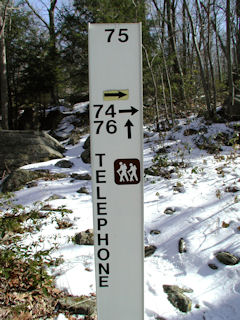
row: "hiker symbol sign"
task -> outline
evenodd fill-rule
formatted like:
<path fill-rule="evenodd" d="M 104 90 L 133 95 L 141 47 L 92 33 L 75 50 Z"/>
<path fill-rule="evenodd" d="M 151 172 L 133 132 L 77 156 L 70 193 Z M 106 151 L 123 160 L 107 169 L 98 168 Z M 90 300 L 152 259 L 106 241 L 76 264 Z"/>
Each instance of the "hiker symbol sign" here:
<path fill-rule="evenodd" d="M 114 163 L 114 169 L 115 183 L 119 185 L 132 184 L 138 184 L 140 181 L 140 161 L 137 159 L 117 159 Z"/>

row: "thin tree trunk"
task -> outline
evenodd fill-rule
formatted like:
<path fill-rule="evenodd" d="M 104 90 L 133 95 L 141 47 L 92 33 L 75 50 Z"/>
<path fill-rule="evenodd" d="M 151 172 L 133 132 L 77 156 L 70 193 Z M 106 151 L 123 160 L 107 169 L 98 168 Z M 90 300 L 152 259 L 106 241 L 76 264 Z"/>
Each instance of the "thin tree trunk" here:
<path fill-rule="evenodd" d="M 213 4 L 214 8 L 214 19 L 211 18 L 210 20 L 216 35 L 216 44 L 218 59 L 220 59 L 219 50 L 218 42 L 219 43 L 220 43 L 221 48 L 226 58 L 227 58 L 227 53 L 226 46 L 225 46 L 217 28 L 217 15 L 215 9 L 215 0 L 214 0 Z M 219 71 L 220 77 L 222 80 L 222 73 L 220 68 L 221 68 L 220 60 L 218 60 L 219 65 L 218 69 Z M 201 2 L 201 5 L 204 9 L 207 14 L 207 9 L 203 2 Z"/>
<path fill-rule="evenodd" d="M 6 13 L 8 2 L 7 3 L 5 9 L 5 13 L 1 12 L 0 17 L 0 67 L 1 95 L 1 101 L 2 121 L 2 128 L 5 129 L 9 129 L 8 118 L 8 90 L 7 69 L 6 51 L 5 34 L 5 25 Z"/>
<path fill-rule="evenodd" d="M 175 14 L 174 1 L 169 0 L 165 0 L 164 3 L 164 10 L 166 5 L 167 18 L 168 38 L 168 44 L 169 56 L 173 56 L 174 62 L 174 73 L 176 73 L 180 75 L 181 90 L 180 89 L 181 98 L 187 105 L 187 101 L 185 91 L 184 77 L 183 72 L 176 48 L 175 27 Z M 155 0 L 153 0 L 154 5 L 157 11 L 159 16 L 161 15 L 160 10 Z M 163 44 L 164 39 L 162 36 L 162 39 L 161 43 Z M 163 16 L 163 22 L 165 22 L 165 18 Z M 164 28 L 162 25 L 162 29 L 164 30 Z"/>
<path fill-rule="evenodd" d="M 150 71 L 154 88 L 155 111 L 156 121 L 156 130 L 159 131 L 159 122 L 160 118 L 159 113 L 159 109 L 158 92 L 157 83 L 152 66 L 149 59 L 148 53 L 145 47 L 143 45 L 143 47 L 145 54 L 147 62 L 148 67 Z"/>
<path fill-rule="evenodd" d="M 166 7 L 166 1 L 168 0 L 164 0 L 163 12 L 162 25 L 161 27 L 162 31 L 162 40 L 164 43 L 165 39 L 165 23 Z M 159 14 L 159 10 L 157 6 L 156 8 Z"/>
<path fill-rule="evenodd" d="M 200 29 L 199 34 L 199 39 L 198 46 L 200 51 L 203 44 L 204 47 L 204 41 L 205 43 L 204 38 L 205 40 L 204 33 L 204 23 L 202 18 L 201 11 L 200 9 L 198 0 L 195 0 L 196 12 L 196 18 L 200 19 L 199 20 Z"/>
<path fill-rule="evenodd" d="M 183 2 L 182 11 L 182 33 L 183 51 L 183 59 L 182 57 L 183 65 L 183 73 L 186 74 L 187 66 L 187 48 L 186 31 L 186 10 L 185 5 Z"/>
<path fill-rule="evenodd" d="M 51 87 L 52 103 L 56 105 L 58 100 L 58 88 L 57 69 L 57 62 L 56 64 L 57 58 L 56 60 L 57 55 L 56 42 L 55 22 L 54 12 L 57 1 L 58 0 L 51 0 L 51 5 L 49 11 L 48 9 L 49 15 L 49 28 L 50 46 L 49 53 L 51 65 L 53 73 L 53 79 L 54 81 L 52 89 Z"/>
<path fill-rule="evenodd" d="M 207 49 L 209 62 L 211 78 L 213 95 L 213 112 L 215 115 L 216 109 L 216 91 L 215 78 L 215 74 L 212 59 L 211 49 L 212 45 L 212 35 L 211 24 L 210 19 L 211 21 L 210 14 L 210 2 L 208 2 L 208 34 Z"/>
<path fill-rule="evenodd" d="M 0 50 L 1 76 L 1 100 L 2 120 L 2 128 L 5 129 L 9 129 L 8 120 L 8 90 L 7 79 L 6 54 L 5 39 L 3 34 L 0 39 Z"/>
<path fill-rule="evenodd" d="M 236 12 L 237 26 L 236 30 L 237 30 L 236 38 L 237 40 L 236 39 L 237 45 L 236 44 L 237 57 L 237 70 L 239 74 L 240 72 L 240 0 L 236 0 Z"/>
<path fill-rule="evenodd" d="M 178 54 L 176 46 L 176 39 L 175 20 L 175 13 L 174 0 L 171 4 L 170 2 L 170 12 L 168 24 L 169 26 L 169 31 L 172 33 L 168 36 L 170 36 L 171 42 L 172 52 L 174 56 L 174 66 L 175 72 L 179 74 L 180 76 L 180 80 L 181 88 L 180 92 L 181 98 L 185 103 L 187 106 L 187 102 L 185 90 L 184 76 L 180 60 Z"/>
<path fill-rule="evenodd" d="M 234 86 L 233 82 L 232 65 L 232 59 L 231 40 L 231 15 L 230 0 L 227 0 L 226 3 L 226 20 L 227 40 L 227 54 L 228 74 L 228 85 L 229 89 L 228 98 L 228 111 L 231 116 L 232 108 L 233 104 L 234 106 Z"/>
<path fill-rule="evenodd" d="M 157 38 L 158 36 L 160 48 L 162 52 L 162 55 L 164 66 L 165 71 L 166 75 L 169 92 L 170 102 L 170 109 L 172 124 L 173 127 L 175 124 L 174 110 L 173 105 L 172 90 L 170 78 L 167 65 L 166 59 L 164 53 L 164 47 L 163 42 L 164 44 L 164 39 L 160 37 L 159 33 L 157 33 Z M 157 28 L 155 25 L 155 29 L 157 30 Z M 160 12 L 159 13 L 160 15 Z"/>
<path fill-rule="evenodd" d="M 165 117 L 167 121 L 168 125 L 169 123 L 169 118 L 168 113 L 167 102 L 165 90 L 165 85 L 164 83 L 162 71 L 160 66 L 159 65 L 159 69 L 160 73 L 159 71 L 161 77 L 162 91 L 164 104 L 165 110 Z"/>
<path fill-rule="evenodd" d="M 218 39 L 222 50 L 226 58 L 227 58 L 227 51 L 222 39 L 217 28 L 216 18 L 216 14 L 215 13 L 215 18 L 213 19 L 211 19 L 211 23 Z M 207 9 L 205 5 L 201 2 L 201 6 L 203 7 L 206 12 L 207 12 Z"/>
<path fill-rule="evenodd" d="M 50 7 L 48 10 L 49 19 L 49 23 L 46 22 L 38 13 L 30 3 L 29 0 L 25 0 L 25 1 L 28 6 L 32 11 L 45 26 L 48 30 L 49 34 L 49 58 L 51 66 L 50 66 L 53 72 L 53 84 L 50 90 L 53 105 L 54 104 L 56 104 L 58 99 L 57 98 L 58 92 L 57 65 L 56 60 L 57 62 L 57 56 L 56 39 L 55 24 L 54 13 L 57 2 L 57 0 L 50 0 Z"/>
<path fill-rule="evenodd" d="M 174 37 L 175 35 L 173 33 L 172 14 L 171 9 L 171 0 L 167 0 L 166 3 L 167 4 L 166 8 L 167 14 L 167 18 L 166 23 L 167 21 L 168 37 L 168 50 L 169 56 L 173 56 L 175 52 L 174 51 Z M 174 71 L 178 72 L 177 67 L 175 57 L 174 58 Z"/>
<path fill-rule="evenodd" d="M 211 117 L 213 116 L 212 112 L 210 99 L 209 90 L 204 72 L 203 62 L 202 59 L 198 45 L 197 40 L 196 33 L 193 22 L 192 17 L 187 4 L 186 1 L 187 0 L 184 0 L 187 12 L 189 18 L 192 31 L 193 37 L 194 46 L 196 51 L 200 69 L 201 79 L 204 91 L 206 103 L 210 118 Z"/>
<path fill-rule="evenodd" d="M 164 55 L 164 52 L 162 43 L 160 43 L 161 45 L 161 47 L 163 55 L 162 54 L 163 58 L 164 65 L 167 81 L 169 90 L 170 106 L 170 111 L 172 123 L 172 126 L 175 126 L 175 118 L 174 114 L 173 101 L 172 90 L 170 78 L 167 65 L 166 59 Z"/>
<path fill-rule="evenodd" d="M 161 15 L 162 19 L 161 30 L 161 37 L 163 40 L 164 42 L 165 36 L 165 17 L 166 5 L 166 1 L 168 0 L 164 0 L 163 9 L 161 14 L 160 15 L 160 10 L 156 1 L 157 0 L 152 0 L 153 4 L 155 8 L 158 13 L 159 19 Z"/>
<path fill-rule="evenodd" d="M 218 43 L 219 45 L 219 41 L 216 31 L 215 34 L 215 43 L 216 47 L 217 61 L 217 66 L 218 76 L 219 82 L 222 82 L 222 69 L 220 59 L 219 47 Z M 216 0 L 214 0 L 213 6 L 214 8 L 214 25 L 217 25 L 217 16 L 215 8 L 216 6 Z M 212 24 L 212 21 L 211 22 Z"/>

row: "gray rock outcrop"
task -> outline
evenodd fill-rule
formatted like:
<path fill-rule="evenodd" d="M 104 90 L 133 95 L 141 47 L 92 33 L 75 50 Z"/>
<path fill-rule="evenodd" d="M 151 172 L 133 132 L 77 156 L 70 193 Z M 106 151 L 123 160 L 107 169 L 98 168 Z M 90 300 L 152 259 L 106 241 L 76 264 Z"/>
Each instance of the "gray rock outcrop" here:
<path fill-rule="evenodd" d="M 6 192 L 13 192 L 18 190 L 25 186 L 28 183 L 34 180 L 43 178 L 47 178 L 47 179 L 51 178 L 58 179 L 66 177 L 66 175 L 60 173 L 56 173 L 52 174 L 47 171 L 43 170 L 38 170 L 34 171 L 28 170 L 19 169 L 14 171 L 10 174 L 7 177 L 3 182 L 1 187 L 2 189 L 1 191 L 5 193 Z"/>
<path fill-rule="evenodd" d="M 63 158 L 62 152 L 66 149 L 55 139 L 46 133 L 42 131 L 38 131 L 28 130 L 24 131 L 18 130 L 2 130 L 0 136 L 0 177 L 6 169 L 7 173 L 8 172 L 16 169 L 24 165 L 37 162 L 41 162 L 53 159 L 59 158 Z"/>

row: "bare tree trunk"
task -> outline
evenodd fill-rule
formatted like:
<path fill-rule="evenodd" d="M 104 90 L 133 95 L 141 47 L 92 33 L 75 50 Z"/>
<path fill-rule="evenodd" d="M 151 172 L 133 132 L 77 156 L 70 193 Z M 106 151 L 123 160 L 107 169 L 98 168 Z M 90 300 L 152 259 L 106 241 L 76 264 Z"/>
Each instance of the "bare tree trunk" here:
<path fill-rule="evenodd" d="M 167 21 L 168 37 L 168 50 L 169 56 L 174 56 L 174 71 L 178 73 L 176 60 L 175 58 L 174 53 L 174 39 L 175 35 L 173 31 L 172 15 L 171 6 L 171 0 L 166 0 L 166 4 L 167 18 L 166 23 Z"/>
<path fill-rule="evenodd" d="M 232 65 L 232 59 L 231 40 L 231 13 L 230 0 L 226 0 L 226 20 L 227 40 L 227 54 L 228 74 L 228 85 L 229 89 L 228 98 L 228 111 L 231 116 L 232 111 L 232 107 L 234 104 L 234 86 L 233 82 Z"/>
<path fill-rule="evenodd" d="M 164 83 L 162 71 L 160 65 L 159 67 L 159 72 L 161 77 L 162 91 L 164 104 L 165 110 L 165 117 L 167 121 L 168 125 L 169 123 L 169 118 L 168 113 L 167 102 L 165 90 L 165 85 Z"/>
<path fill-rule="evenodd" d="M 183 2 L 182 11 L 182 33 L 183 51 L 183 55 L 182 59 L 183 63 L 183 73 L 186 74 L 187 66 L 187 46 L 186 29 L 186 10 L 185 5 Z"/>
<path fill-rule="evenodd" d="M 57 86 L 58 88 L 57 69 L 57 62 L 56 64 L 57 57 L 56 38 L 55 25 L 54 12 L 56 7 L 57 1 L 58 0 L 50 0 L 50 7 L 48 10 L 49 19 L 49 23 L 46 22 L 38 13 L 30 3 L 29 0 L 25 0 L 25 1 L 28 6 L 32 11 L 45 26 L 48 30 L 49 34 L 49 54 L 50 66 L 52 70 L 53 74 L 52 76 L 53 78 L 53 82 L 54 82 L 51 88 L 52 103 L 55 104 L 57 103 L 57 97 L 58 93 Z"/>
<path fill-rule="evenodd" d="M 5 34 L 5 28 L 7 12 L 7 7 L 9 3 L 7 0 L 4 7 L 2 3 L 2 6 L 0 8 L 0 68 L 1 100 L 2 124 L 2 128 L 5 129 L 9 129 L 8 116 L 8 90 L 7 69 L 6 51 Z"/>
<path fill-rule="evenodd" d="M 203 44 L 204 47 L 204 41 L 205 43 L 204 38 L 205 40 L 204 35 L 204 23 L 203 18 L 201 14 L 201 11 L 199 5 L 199 1 L 197 0 L 195 0 L 196 12 L 196 18 L 199 19 L 199 27 L 200 25 L 199 32 L 199 39 L 198 46 L 200 51 Z"/>
<path fill-rule="evenodd" d="M 204 67 L 198 44 L 197 41 L 196 32 L 194 26 L 192 17 L 187 4 L 186 0 L 184 0 L 184 1 L 189 19 L 190 20 L 191 30 L 192 30 L 194 46 L 196 51 L 200 69 L 201 79 L 204 91 L 206 103 L 209 115 L 211 117 L 213 116 L 211 106 L 209 91 L 209 88 L 208 88 L 206 79 L 204 71 Z"/>
<path fill-rule="evenodd" d="M 5 129 L 9 129 L 8 120 L 8 94 L 7 75 L 7 69 L 6 54 L 6 50 L 4 34 L 3 32 L 0 38 L 0 50 L 1 78 L 1 101 L 2 121 L 2 128 Z M 0 20 L 2 19 L 0 16 Z"/>
<path fill-rule="evenodd" d="M 172 122 L 172 126 L 175 126 L 175 119 L 174 112 L 173 103 L 172 88 L 170 78 L 168 69 L 167 64 L 166 57 L 165 59 L 163 47 L 162 43 L 160 43 L 161 45 L 161 47 L 163 55 L 163 59 L 165 71 L 168 85 L 169 92 L 170 104 L 170 113 Z"/>
<path fill-rule="evenodd" d="M 215 34 L 215 42 L 216 48 L 217 60 L 217 64 L 218 78 L 221 83 L 222 81 L 222 69 L 220 59 L 219 45 L 217 44 L 219 44 L 219 40 L 216 31 Z M 215 26 L 217 25 L 217 21 L 216 4 L 216 0 L 214 0 L 213 4 L 214 16 L 214 24 Z M 212 21 L 211 22 L 212 24 Z"/>
<path fill-rule="evenodd" d="M 215 40 L 216 46 L 217 62 L 217 66 L 218 78 L 219 82 L 222 82 L 223 80 L 222 72 L 222 68 L 220 60 L 220 54 L 218 44 L 218 39 L 216 35 Z"/>
<path fill-rule="evenodd" d="M 207 45 L 207 49 L 209 62 L 211 78 L 211 85 L 213 93 L 213 106 L 212 110 L 214 115 L 216 111 L 216 91 L 215 78 L 215 74 L 212 59 L 212 55 L 211 51 L 212 47 L 212 37 L 211 22 L 210 3 L 210 1 L 208 0 L 208 17 L 207 15 L 208 21 L 208 30 Z"/>
<path fill-rule="evenodd" d="M 149 58 L 148 53 L 145 47 L 143 45 L 143 47 L 145 54 L 147 62 L 148 67 L 150 71 L 154 88 L 155 111 L 156 121 L 156 130 L 159 131 L 159 122 L 160 118 L 159 113 L 159 106 L 158 93 L 157 82 L 154 73 L 152 65 L 150 62 Z"/>
<path fill-rule="evenodd" d="M 215 18 L 213 19 L 211 19 L 211 23 L 218 39 L 222 50 L 226 58 L 227 58 L 227 53 L 226 48 L 221 37 L 217 28 L 216 18 L 216 14 L 215 13 Z M 201 2 L 201 6 L 203 7 L 206 12 L 207 12 L 206 6 Z M 214 3 L 215 5 L 215 0 Z"/>
<path fill-rule="evenodd" d="M 183 72 L 176 48 L 175 22 L 175 9 L 174 0 L 164 0 L 164 13 L 166 8 L 167 18 L 166 20 L 164 15 L 162 21 L 163 21 L 162 26 L 162 38 L 161 42 L 163 46 L 164 39 L 163 35 L 164 29 L 164 23 L 167 23 L 168 33 L 168 48 L 170 58 L 172 56 L 174 60 L 174 64 L 173 68 L 174 72 L 175 73 L 180 75 L 181 91 L 180 89 L 181 98 L 187 105 L 187 101 L 185 91 L 184 77 Z M 161 13 L 159 8 L 155 0 L 152 0 L 155 7 L 157 11 L 159 16 L 161 16 Z"/>
<path fill-rule="evenodd" d="M 180 89 L 181 100 L 185 101 L 187 105 L 187 101 L 185 91 L 184 76 L 179 57 L 177 51 L 176 44 L 176 40 L 175 19 L 175 9 L 174 0 L 171 3 L 171 0 L 167 0 L 167 23 L 168 27 L 169 47 L 169 53 L 171 57 L 171 54 L 174 58 L 174 72 L 180 76 L 181 90 Z"/>
<path fill-rule="evenodd" d="M 239 74 L 240 72 L 240 0 L 236 0 L 236 13 L 237 25 L 237 29 L 236 27 L 237 31 L 236 33 L 237 42 L 236 40 L 237 44 L 236 46 L 237 56 L 237 70 Z"/>
<path fill-rule="evenodd" d="M 170 105 L 170 113 L 173 127 L 175 124 L 175 120 L 173 104 L 172 90 L 170 78 L 168 68 L 166 59 L 164 53 L 164 38 L 161 38 L 159 33 L 157 31 L 157 36 L 159 41 L 160 48 L 162 52 L 162 55 L 166 77 L 169 91 Z M 153 0 L 153 2 L 160 17 L 160 11 L 158 7 L 156 6 L 156 2 L 157 1 Z M 155 29 L 157 30 L 157 28 L 155 24 Z"/>
<path fill-rule="evenodd" d="M 164 44 L 165 38 L 165 23 L 166 7 L 166 1 L 168 0 L 164 0 L 163 13 L 162 24 L 161 29 L 162 27 L 162 40 Z M 159 14 L 159 10 L 157 6 L 156 7 L 156 8 Z"/>
<path fill-rule="evenodd" d="M 227 58 L 227 54 L 226 47 L 224 44 L 217 28 L 217 16 L 215 8 L 216 8 L 216 0 L 214 0 L 212 4 L 214 9 L 214 19 L 209 17 L 210 20 L 212 25 L 215 32 L 216 38 L 215 37 L 216 47 L 217 59 L 218 77 L 220 82 L 222 82 L 222 67 L 220 61 L 220 57 L 219 48 L 218 44 L 220 43 L 221 48 L 226 58 Z M 208 14 L 208 10 L 205 5 L 201 1 L 201 5 L 204 9 L 207 14 Z M 210 26 L 209 27 L 210 29 Z"/>
<path fill-rule="evenodd" d="M 50 46 L 49 53 L 52 71 L 53 77 L 53 86 L 51 89 L 52 99 L 52 103 L 56 105 L 58 100 L 58 88 L 57 69 L 57 61 L 56 56 L 57 58 L 56 39 L 55 24 L 55 20 L 54 11 L 56 6 L 57 0 L 51 0 L 51 4 L 49 10 L 48 8 L 49 16 L 49 26 Z"/>

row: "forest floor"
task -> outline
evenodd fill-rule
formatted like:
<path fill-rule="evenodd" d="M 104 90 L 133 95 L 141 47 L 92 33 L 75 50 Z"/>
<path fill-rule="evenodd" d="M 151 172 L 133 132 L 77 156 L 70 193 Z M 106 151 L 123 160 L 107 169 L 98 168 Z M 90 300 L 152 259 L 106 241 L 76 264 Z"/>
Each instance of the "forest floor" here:
<path fill-rule="evenodd" d="M 165 319 L 170 320 L 239 320 L 240 278 L 240 165 L 239 135 L 240 127 L 237 122 L 223 123 L 212 123 L 193 115 L 185 119 L 179 119 L 176 127 L 159 133 L 150 125 L 144 127 L 144 166 L 145 170 L 144 201 L 145 246 L 154 248 L 152 254 L 145 258 L 145 320 Z M 10 319 L 9 304 L 15 311 L 16 319 L 84 319 L 85 315 L 72 315 L 64 313 L 54 302 L 64 293 L 68 295 L 95 298 L 94 253 L 93 245 L 77 245 L 75 239 L 77 233 L 92 228 L 91 180 L 78 180 L 73 174 L 83 175 L 92 173 L 90 165 L 83 162 L 80 156 L 88 134 L 84 134 L 77 144 L 73 145 L 66 144 L 65 160 L 72 161 L 72 168 L 61 168 L 55 165 L 60 159 L 23 166 L 29 170 L 48 170 L 52 173 L 64 173 L 67 177 L 60 179 L 50 179 L 39 180 L 34 184 L 26 186 L 10 195 L 2 195 L 0 213 L 1 224 L 0 271 L 1 282 L 0 289 L 0 319 Z M 188 305 L 185 312 L 179 310 L 166 293 L 166 285 L 177 286 Z M 38 294 L 41 290 L 51 297 L 51 304 L 41 294 L 42 315 L 40 310 L 33 310 Z M 67 116 L 59 128 L 63 135 L 75 128 L 70 124 Z M 19 268 L 14 277 L 12 273 L 14 261 L 18 261 Z M 5 219 L 13 216 L 18 218 L 13 221 Z M 20 309 L 23 304 L 26 309 Z"/>

